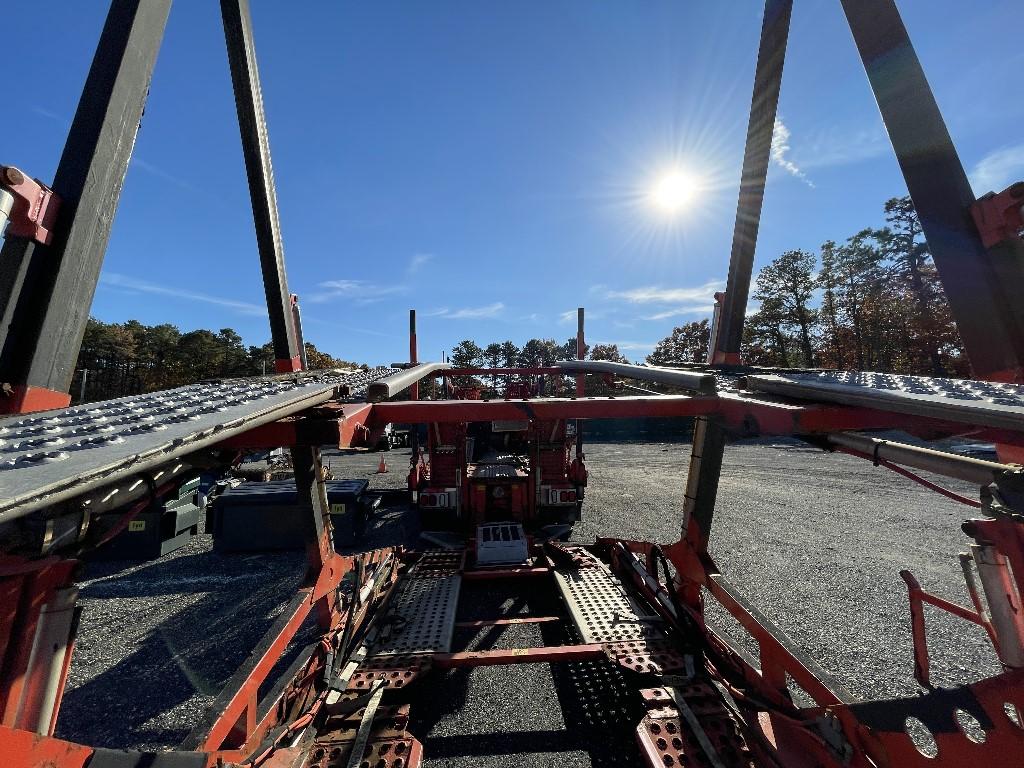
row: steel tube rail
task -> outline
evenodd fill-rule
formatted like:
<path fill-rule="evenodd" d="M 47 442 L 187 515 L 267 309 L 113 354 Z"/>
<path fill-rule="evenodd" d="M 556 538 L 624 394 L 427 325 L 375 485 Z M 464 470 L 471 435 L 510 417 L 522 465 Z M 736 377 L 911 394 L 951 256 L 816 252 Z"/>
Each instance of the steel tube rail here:
<path fill-rule="evenodd" d="M 366 398 L 370 402 L 378 402 L 394 396 L 425 378 L 434 374 L 439 371 L 447 371 L 452 367 L 448 363 L 422 363 L 369 385 Z"/>
<path fill-rule="evenodd" d="M 952 454 L 928 448 L 846 432 L 827 435 L 829 444 L 863 453 L 876 458 L 981 485 L 989 485 L 1005 473 L 1017 471 L 1015 466 Z"/>
<path fill-rule="evenodd" d="M 673 385 L 686 389 L 707 394 L 713 394 L 716 388 L 714 375 L 710 373 L 688 371 L 650 366 L 642 366 L 598 360 L 577 360 L 573 361 L 557 361 L 555 367 L 566 373 L 576 372 L 610 374 L 633 379 Z"/>

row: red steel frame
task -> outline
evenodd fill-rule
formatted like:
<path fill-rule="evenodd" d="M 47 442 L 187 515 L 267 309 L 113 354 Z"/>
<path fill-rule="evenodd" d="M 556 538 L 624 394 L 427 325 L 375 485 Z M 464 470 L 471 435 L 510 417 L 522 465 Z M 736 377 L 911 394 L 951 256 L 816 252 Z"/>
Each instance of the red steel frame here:
<path fill-rule="evenodd" d="M 766 764 L 881 767 L 965 764 L 1017 765 L 1024 750 L 1024 669 L 1007 663 L 1005 672 L 950 691 L 934 690 L 915 698 L 856 703 L 725 580 L 707 549 L 707 522 L 690 515 L 688 506 L 680 540 L 663 548 L 651 543 L 599 540 L 595 547 L 609 553 L 613 567 L 671 624 L 702 639 L 709 667 L 752 723 L 745 733 L 751 754 Z M 222 696 L 216 716 L 199 730 L 193 745 L 208 766 L 255 757 L 289 765 L 297 755 L 285 742 L 301 733 L 326 706 L 327 692 L 314 684 L 327 668 L 334 643 L 343 629 L 370 621 L 398 577 L 399 550 L 379 550 L 354 559 L 333 553 L 328 519 L 320 519 L 308 548 L 310 571 L 306 583 Z M 340 446 L 358 445 L 387 423 L 443 423 L 494 420 L 641 417 L 697 417 L 699 433 L 693 463 L 714 456 L 714 433 L 812 436 L 854 429 L 898 428 L 924 436 L 968 434 L 1006 446 L 1024 448 L 1024 431 L 992 430 L 863 408 L 795 403 L 737 393 L 691 396 L 584 398 L 579 375 L 572 399 L 380 403 L 331 406 L 255 430 L 229 442 L 236 446 L 294 446 L 298 457 L 307 447 L 329 441 Z M 0 708 L 0 752 L 14 768 L 44 765 L 83 766 L 93 760 L 94 749 L 52 738 L 73 645 L 75 616 L 51 619 L 44 613 L 73 584 L 76 561 L 54 557 L 31 561 L 2 555 L 0 559 Z M 908 124 L 898 109 L 914 100 L 875 90 L 885 119 L 930 239 L 946 224 L 939 214 L 952 212 L 956 221 L 973 217 L 974 237 L 970 242 L 934 238 L 944 251 L 940 271 L 957 267 L 946 255 L 967 244 L 1011 255 L 1020 250 L 1020 185 L 960 207 L 956 198 L 944 211 L 937 209 L 928 188 L 957 174 L 918 171 L 903 147 L 905 137 L 937 127 L 936 153 L 943 152 L 941 117 Z M 929 685 L 923 606 L 925 602 L 985 628 L 1001 657 L 1024 633 L 1018 596 L 1024 593 L 1024 539 L 1019 512 L 992 504 L 989 517 L 966 521 L 964 532 L 1010 564 L 1004 573 L 1018 638 L 997 626 L 976 601 L 974 611 L 930 594 L 907 572 L 917 678 Z M 890 78 L 886 44 L 898 50 L 904 30 L 889 0 L 844 0 L 847 16 L 871 78 Z M 757 166 L 759 120 L 775 110 L 790 4 L 768 1 L 757 79 L 772 105 L 752 111 L 747 160 Z M 613 643 L 431 655 L 424 665 L 446 668 L 619 657 Z M 325 634 L 260 718 L 259 689 L 304 620 L 314 611 Z M 672 765 L 652 721 L 682 723 L 687 705 L 657 689 L 642 693 L 656 704 L 637 732 L 643 753 L 652 764 Z M 718 602 L 759 645 L 756 661 L 706 625 L 705 600 Z M 752 256 L 761 193 L 745 174 L 740 207 L 755 203 L 754 233 L 737 231 L 733 262 L 742 284 L 742 251 Z M 968 345 L 976 371 L 991 379 L 1020 379 L 1019 361 L 1007 368 L 976 342 Z M 375 586 L 366 602 L 345 601 L 338 588 L 353 569 L 365 577 L 374 569 Z M 734 290 L 732 273 L 723 311 L 732 340 L 738 340 L 747 289 Z M 909 738 L 902 723 L 910 715 L 928 723 L 939 754 L 926 757 Z M 466 579 L 548 577 L 550 568 L 541 566 L 463 571 Z M 441 375 L 564 375 L 558 368 L 532 369 L 450 369 Z M 984 751 L 955 724 L 955 711 L 964 710 L 984 726 Z M 33 666 L 32 659 L 48 630 L 58 633 L 53 664 Z M 815 706 L 796 708 L 788 691 L 790 679 L 814 700 Z M 676 572 L 670 583 L 660 583 L 654 564 L 660 552 Z M 884 35 L 869 36 L 867 23 L 877 12 L 888 20 Z M 1023 343 L 1009 321 L 998 333 L 1015 351 Z M 736 350 L 715 344 L 713 360 L 738 363 Z M 988 331 L 961 311 L 957 317 L 978 340 Z M 1006 298 L 991 285 L 976 300 L 996 304 Z M 415 314 L 410 317 L 410 360 L 416 361 Z M 966 290 L 951 280 L 951 303 L 963 302 Z M 257 118 L 241 114 L 243 143 Z M 301 366 L 298 355 L 277 360 L 290 371 Z M 407 766 L 419 763 L 419 747 L 411 740 Z M 939 159 L 954 170 L 959 161 L 948 152 Z M 553 616 L 483 622 L 551 621 Z M 907 80 L 921 85 L 914 59 Z M 234 79 L 254 78 L 236 63 Z M 254 197 L 254 209 L 277 205 Z M 286 339 L 293 349 L 302 342 L 296 333 Z M 582 310 L 577 353 L 583 351 Z M 239 24 L 249 34 L 246 8 Z M 992 259 L 1007 278 L 1005 263 Z M 250 146 L 267 156 L 266 146 Z"/>

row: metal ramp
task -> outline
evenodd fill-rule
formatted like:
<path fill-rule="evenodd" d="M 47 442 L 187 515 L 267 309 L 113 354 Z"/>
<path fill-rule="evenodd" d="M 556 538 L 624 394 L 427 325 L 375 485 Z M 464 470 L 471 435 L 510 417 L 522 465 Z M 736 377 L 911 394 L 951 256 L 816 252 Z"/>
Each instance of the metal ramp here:
<path fill-rule="evenodd" d="M 417 654 L 445 653 L 450 652 L 461 583 L 461 575 L 456 572 L 421 569 L 414 572 L 401 583 L 389 609 L 388 621 L 370 650 L 370 656 L 389 656 Z"/>
<path fill-rule="evenodd" d="M 627 641 L 663 639 L 662 620 L 658 615 L 650 612 L 628 594 L 605 564 L 582 547 L 564 547 L 572 552 L 576 565 L 556 567 L 554 574 L 557 586 L 584 643 L 613 643 Z"/>
<path fill-rule="evenodd" d="M 0 504 L 0 520 L 9 520 L 100 486 L 110 485 L 126 477 L 133 477 L 252 428 L 314 406 L 347 392 L 349 398 L 361 395 L 369 385 L 394 376 L 392 369 L 377 368 L 351 373 L 322 372 L 199 383 L 170 390 L 81 405 L 64 409 L 0 419 L 0 483 L 4 491 Z"/>

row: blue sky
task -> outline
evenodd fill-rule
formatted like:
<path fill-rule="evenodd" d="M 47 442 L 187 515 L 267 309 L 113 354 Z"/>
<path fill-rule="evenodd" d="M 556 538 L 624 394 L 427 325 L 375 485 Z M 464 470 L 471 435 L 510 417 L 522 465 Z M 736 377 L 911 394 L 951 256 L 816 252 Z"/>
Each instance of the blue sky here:
<path fill-rule="evenodd" d="M 433 359 L 463 338 L 522 343 L 530 337 L 566 338 L 574 332 L 576 305 L 588 309 L 588 342 L 616 342 L 628 357 L 640 359 L 676 324 L 705 316 L 725 278 L 762 7 L 759 2 L 433 2 L 306 2 L 300 4 L 253 0 L 253 13 L 291 290 L 301 297 L 307 339 L 337 356 L 373 363 L 405 359 L 408 307 L 419 309 L 421 358 Z M 217 3 L 180 1 L 173 8 L 92 311 L 104 321 L 173 322 L 184 329 L 234 327 L 252 345 L 270 338 Z M 759 266 L 788 248 L 812 248 L 880 222 L 884 199 L 906 193 L 838 1 L 797 0 L 780 103 L 781 128 L 769 180 L 757 256 Z M 977 193 L 1024 178 L 1024 105 L 1014 84 L 1024 62 L 1019 42 L 1020 1 L 902 0 L 900 8 Z M 5 51 L 25 84 L 6 88 L 0 159 L 46 181 L 52 178 L 106 12 L 105 2 L 58 2 L 44 15 L 28 2 L 4 11 Z M 678 166 L 700 181 L 701 189 L 680 214 L 670 217 L 652 206 L 649 193 L 663 173 Z"/>

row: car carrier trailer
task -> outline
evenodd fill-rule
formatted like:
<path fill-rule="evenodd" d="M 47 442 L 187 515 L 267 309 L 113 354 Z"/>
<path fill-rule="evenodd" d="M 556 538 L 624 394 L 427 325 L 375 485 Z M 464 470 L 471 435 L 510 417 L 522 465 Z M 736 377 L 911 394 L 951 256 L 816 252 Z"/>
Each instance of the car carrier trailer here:
<path fill-rule="evenodd" d="M 975 200 L 893 0 L 844 0 L 842 4 L 971 360 L 973 379 L 961 381 L 854 371 L 766 371 L 742 366 L 739 348 L 791 12 L 788 0 L 766 1 L 727 288 L 717 313 L 708 366 L 679 371 L 626 366 L 617 375 L 670 384 L 682 394 L 489 400 L 388 401 L 440 370 L 430 363 L 349 374 L 303 371 L 297 306 L 288 292 L 249 12 L 245 0 L 221 2 L 277 363 L 277 376 L 207 383 L 69 408 L 68 385 L 169 8 L 170 0 L 114 0 L 52 188 L 8 167 L 0 178 L 10 222 L 0 260 L 0 376 L 4 383 L 0 480 L 0 753 L 4 766 L 78 768 L 217 766 L 415 768 L 425 756 L 409 724 L 408 693 L 444 669 L 604 659 L 622 668 L 644 713 L 634 725 L 642 762 L 649 766 L 1017 766 L 1024 751 L 1024 497 L 1019 459 L 1024 449 L 1024 244 L 1020 239 L 1022 186 Z M 137 752 L 96 748 L 53 737 L 81 613 L 76 607 L 78 555 L 123 531 L 141 510 L 173 493 L 195 467 L 231 464 L 240 449 L 286 445 L 292 454 L 310 565 L 306 581 L 177 752 Z M 919 696 L 857 701 L 739 592 L 708 551 L 726 436 L 794 435 L 825 450 L 841 450 L 944 490 L 914 469 L 967 480 L 980 488 L 963 525 L 965 552 L 960 559 L 972 604 L 957 605 L 934 595 L 905 571 Z M 448 425 L 523 420 L 540 422 L 652 416 L 695 420 L 689 475 L 681 480 L 680 538 L 663 543 L 601 539 L 583 546 L 531 535 L 518 562 L 490 563 L 481 536 L 452 549 L 412 551 L 392 547 L 344 557 L 332 548 L 318 446 L 354 446 L 388 423 Z M 564 611 L 551 616 L 496 616 L 482 624 L 565 622 L 576 641 L 555 646 L 460 652 L 451 648 L 463 582 L 498 579 L 559 595 Z M 1000 673 L 948 690 L 931 685 L 924 604 L 984 628 L 1000 663 Z M 896 428 L 927 437 L 968 434 L 997 445 L 1000 462 L 989 462 L 880 439 L 869 431 Z M 317 619 L 320 635 L 282 675 L 270 675 L 307 616 Z M 708 624 L 710 602 L 734 617 L 752 643 L 733 643 Z M 923 727 L 927 738 L 911 738 L 912 725 Z M 565 361 L 564 372 L 580 371 L 581 362 Z"/>

